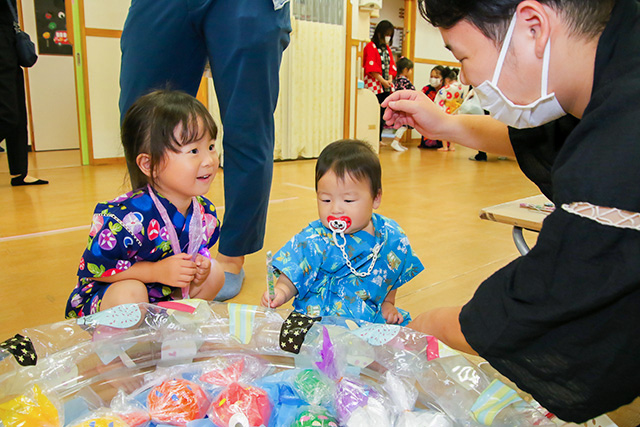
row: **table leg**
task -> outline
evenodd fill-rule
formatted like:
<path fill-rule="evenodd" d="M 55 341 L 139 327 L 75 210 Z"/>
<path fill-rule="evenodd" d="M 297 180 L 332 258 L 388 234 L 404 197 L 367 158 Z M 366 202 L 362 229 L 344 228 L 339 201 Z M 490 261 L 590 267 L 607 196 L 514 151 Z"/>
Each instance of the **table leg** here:
<path fill-rule="evenodd" d="M 513 239 L 518 250 L 522 255 L 526 255 L 530 250 L 530 249 L 523 236 L 522 228 L 514 225 L 512 232 Z"/>

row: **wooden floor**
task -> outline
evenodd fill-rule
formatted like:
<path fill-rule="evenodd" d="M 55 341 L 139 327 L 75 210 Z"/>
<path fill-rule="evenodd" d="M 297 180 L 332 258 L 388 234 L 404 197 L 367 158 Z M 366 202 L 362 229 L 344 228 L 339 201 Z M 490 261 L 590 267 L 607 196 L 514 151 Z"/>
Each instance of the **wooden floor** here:
<path fill-rule="evenodd" d="M 483 279 L 518 255 L 508 226 L 480 220 L 477 212 L 483 207 L 535 194 L 537 190 L 519 171 L 515 161 L 472 162 L 466 158 L 474 152 L 464 149 L 447 153 L 414 148 L 402 154 L 383 146 L 380 154 L 383 170 L 383 199 L 378 212 L 394 219 L 404 228 L 426 270 L 398 291 L 398 305 L 416 314 L 431 307 L 466 302 Z M 30 170 L 33 175 L 51 181 L 48 186 L 10 187 L 5 154 L 0 154 L 0 199 L 3 203 L 0 225 L 0 340 L 24 328 L 62 320 L 67 297 L 75 284 L 78 262 L 86 244 L 92 212 L 97 202 L 107 200 L 127 191 L 124 165 L 81 167 L 78 151 L 31 153 Z M 247 257 L 245 286 L 233 302 L 258 304 L 265 285 L 265 250 L 275 251 L 317 216 L 314 186 L 314 159 L 275 163 L 275 167 L 264 250 Z M 207 195 L 222 212 L 224 204 L 222 169 Z"/>
<path fill-rule="evenodd" d="M 454 153 L 417 149 L 414 145 L 403 154 L 382 146 L 380 154 L 383 171 L 383 198 L 378 212 L 394 219 L 403 227 L 426 270 L 398 291 L 397 305 L 416 315 L 433 307 L 462 304 L 468 300 L 481 282 L 495 271 L 516 258 L 518 254 L 508 226 L 478 219 L 480 208 L 540 193 L 538 189 L 524 177 L 514 160 L 498 160 L 490 155 L 489 162 L 472 162 L 467 159 L 476 152 L 460 147 Z M 124 165 L 81 167 L 79 151 L 30 153 L 30 173 L 51 181 L 48 186 L 10 187 L 5 153 L 0 154 L 0 199 L 2 203 L 0 232 L 0 340 L 4 340 L 24 328 L 63 320 L 65 304 L 76 281 L 77 266 L 86 243 L 93 209 L 97 202 L 108 200 L 127 191 Z M 317 218 L 314 184 L 314 159 L 275 163 L 273 182 L 264 250 L 247 257 L 245 266 L 246 278 L 243 290 L 232 302 L 258 304 L 265 287 L 265 250 L 275 251 L 303 227 Z M 224 203 L 222 169 L 207 195 L 222 212 Z M 536 234 L 524 234 L 530 244 L 535 243 Z"/>

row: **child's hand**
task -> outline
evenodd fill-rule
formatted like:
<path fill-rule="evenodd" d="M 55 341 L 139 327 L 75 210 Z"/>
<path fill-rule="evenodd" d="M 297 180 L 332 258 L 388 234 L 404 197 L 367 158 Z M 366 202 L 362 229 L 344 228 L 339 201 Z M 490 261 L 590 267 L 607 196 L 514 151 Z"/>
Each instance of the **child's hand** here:
<path fill-rule="evenodd" d="M 275 289 L 275 296 L 273 300 L 269 301 L 269 292 L 265 291 L 262 297 L 261 301 L 261 305 L 265 307 L 276 308 L 284 304 L 288 300 L 286 295 L 284 291 L 277 286 Z"/>
<path fill-rule="evenodd" d="M 196 263 L 191 260 L 191 256 L 185 253 L 181 253 L 164 259 L 155 263 L 154 269 L 156 278 L 155 281 L 169 286 L 181 288 L 189 286 L 194 279 L 197 271 Z"/>
<path fill-rule="evenodd" d="M 195 277 L 194 277 L 192 285 L 199 286 L 203 283 L 210 273 L 211 269 L 211 260 L 208 258 L 199 254 L 198 254 L 195 261 L 196 269 Z"/>
<path fill-rule="evenodd" d="M 388 301 L 384 301 L 382 305 L 382 314 L 384 318 L 388 324 L 398 324 L 402 323 L 404 319 L 401 313 L 397 309 L 394 304 Z"/>

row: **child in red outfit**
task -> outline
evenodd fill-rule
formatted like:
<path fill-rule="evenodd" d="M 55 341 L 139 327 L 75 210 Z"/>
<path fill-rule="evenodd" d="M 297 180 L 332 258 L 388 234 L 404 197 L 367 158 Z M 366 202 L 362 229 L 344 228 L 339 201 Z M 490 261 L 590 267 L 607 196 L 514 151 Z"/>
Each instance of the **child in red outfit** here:
<path fill-rule="evenodd" d="M 365 47 L 363 53 L 364 81 L 366 87 L 374 92 L 380 104 L 393 92 L 393 79 L 396 75 L 396 68 L 394 59 L 390 47 L 393 38 L 394 30 L 393 24 L 386 20 L 378 22 L 371 41 Z M 384 111 L 381 107 L 380 114 L 380 121 L 379 138 L 381 142 L 382 131 L 385 125 L 383 118 Z"/>

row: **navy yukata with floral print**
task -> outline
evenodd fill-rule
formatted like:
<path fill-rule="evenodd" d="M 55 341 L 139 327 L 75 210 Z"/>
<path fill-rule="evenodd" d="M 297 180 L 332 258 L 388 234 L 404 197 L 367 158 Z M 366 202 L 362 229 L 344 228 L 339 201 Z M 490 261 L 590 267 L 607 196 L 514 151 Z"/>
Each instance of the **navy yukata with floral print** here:
<path fill-rule="evenodd" d="M 365 273 L 371 264 L 373 249 L 377 243 L 381 245 L 379 256 L 369 276 L 359 277 L 352 273 L 348 267 L 341 251 L 334 243 L 332 231 L 317 220 L 307 226 L 274 255 L 273 265 L 279 273 L 285 274 L 295 286 L 298 292 L 292 305 L 296 311 L 313 317 L 331 315 L 344 316 L 376 323 L 386 323 L 382 313 L 381 307 L 388 293 L 409 281 L 425 268 L 414 253 L 404 232 L 395 221 L 374 213 L 372 219 L 375 231 L 375 236 L 362 229 L 354 234 L 345 234 L 346 243 L 345 250 L 355 270 Z M 398 309 L 404 318 L 402 325 L 408 324 L 411 319 L 408 312 Z"/>
<path fill-rule="evenodd" d="M 156 262 L 174 255 L 169 239 L 166 227 L 146 188 L 125 194 L 111 201 L 98 204 L 95 209 L 87 246 L 81 259 L 78 271 L 79 280 L 68 301 L 65 314 L 68 319 L 98 313 L 103 296 L 111 283 L 101 282 L 95 278 L 111 276 L 125 270 L 138 261 Z M 219 229 L 215 206 L 207 199 L 200 195 L 197 206 L 201 209 L 205 231 L 199 253 L 210 258 L 209 249 L 218 241 Z M 165 208 L 175 228 L 181 247 L 185 253 L 189 243 L 189 226 L 193 210 L 190 205 L 186 219 L 171 202 L 156 193 L 160 202 Z M 149 303 L 171 300 L 174 288 L 160 283 L 147 283 Z"/>

